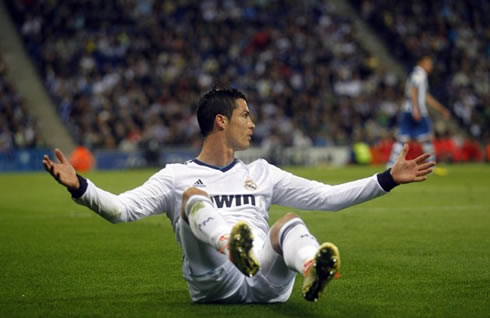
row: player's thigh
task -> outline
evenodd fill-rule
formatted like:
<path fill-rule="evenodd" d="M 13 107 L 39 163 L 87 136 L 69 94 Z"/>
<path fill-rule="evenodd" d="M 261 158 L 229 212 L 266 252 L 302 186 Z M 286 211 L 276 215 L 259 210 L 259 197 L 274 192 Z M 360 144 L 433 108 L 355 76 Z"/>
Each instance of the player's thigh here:
<path fill-rule="evenodd" d="M 416 127 L 416 122 L 413 118 L 410 112 L 403 112 L 400 117 L 399 126 L 399 139 L 404 141 L 405 142 L 411 139 L 414 129 L 415 125 Z"/>
<path fill-rule="evenodd" d="M 268 238 L 264 243 L 263 247 L 258 255 L 260 266 L 261 268 L 257 275 L 249 280 L 249 285 L 252 290 L 254 301 L 261 302 L 279 302 L 286 301 L 290 296 L 297 273 L 287 267 L 282 256 L 272 249 L 272 244 Z"/>
<path fill-rule="evenodd" d="M 213 302 L 240 303 L 245 301 L 247 294 L 247 285 L 244 284 L 245 278 L 224 255 L 220 254 L 213 248 L 197 239 L 193 234 L 188 224 L 181 219 L 177 223 L 178 236 L 184 254 L 183 265 L 183 275 L 187 282 L 193 302 Z"/>
<path fill-rule="evenodd" d="M 196 238 L 192 232 L 190 226 L 184 221 L 180 219 L 177 224 L 178 234 L 184 256 L 184 265 L 186 265 L 192 274 L 198 276 L 207 274 L 226 263 L 228 261 L 225 255 L 219 253 L 212 247 Z"/>

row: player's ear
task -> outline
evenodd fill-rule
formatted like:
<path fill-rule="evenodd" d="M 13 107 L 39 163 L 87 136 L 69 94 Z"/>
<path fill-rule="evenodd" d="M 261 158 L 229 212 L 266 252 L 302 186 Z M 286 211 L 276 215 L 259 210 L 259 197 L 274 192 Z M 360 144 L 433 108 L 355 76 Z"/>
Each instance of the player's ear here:
<path fill-rule="evenodd" d="M 228 118 L 225 116 L 221 114 L 217 114 L 215 118 L 215 124 L 218 128 L 220 130 L 226 129 L 225 128 L 228 122 Z"/>

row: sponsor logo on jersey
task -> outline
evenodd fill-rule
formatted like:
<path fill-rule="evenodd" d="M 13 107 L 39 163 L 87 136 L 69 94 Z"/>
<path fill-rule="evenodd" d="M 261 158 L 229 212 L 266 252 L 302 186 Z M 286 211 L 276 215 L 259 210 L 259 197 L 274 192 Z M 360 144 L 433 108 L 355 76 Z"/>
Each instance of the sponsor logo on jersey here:
<path fill-rule="evenodd" d="M 251 205 L 256 206 L 256 199 L 254 195 L 248 194 L 238 194 L 236 195 L 215 195 L 211 196 L 211 199 L 214 203 L 217 208 L 222 208 L 224 207 L 229 208 L 233 206 Z"/>
<path fill-rule="evenodd" d="M 201 179 L 199 179 L 192 185 L 195 187 L 206 187 L 206 186 Z"/>
<path fill-rule="evenodd" d="M 244 184 L 245 189 L 249 190 L 250 191 L 255 191 L 257 189 L 257 185 L 253 180 L 249 179 L 247 179 Z"/>

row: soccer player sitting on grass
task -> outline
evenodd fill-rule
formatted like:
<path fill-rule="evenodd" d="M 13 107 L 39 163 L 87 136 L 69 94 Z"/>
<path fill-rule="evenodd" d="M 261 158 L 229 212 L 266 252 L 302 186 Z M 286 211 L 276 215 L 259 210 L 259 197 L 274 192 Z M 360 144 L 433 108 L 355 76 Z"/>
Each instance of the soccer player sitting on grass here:
<path fill-rule="evenodd" d="M 297 272 L 304 276 L 302 291 L 306 300 L 317 300 L 327 283 L 339 272 L 340 258 L 338 248 L 330 242 L 319 244 L 300 217 L 293 213 L 286 214 L 268 228 L 269 208 L 274 204 L 309 210 L 339 210 L 383 195 L 399 184 L 425 180 L 434 163 L 425 161 L 431 155 L 425 154 L 413 160 L 406 160 L 407 145 L 391 169 L 370 177 L 334 186 L 308 180 L 284 171 L 262 159 L 246 164 L 234 157 L 235 152 L 249 147 L 255 126 L 250 116 L 246 98 L 240 91 L 233 89 L 214 89 L 203 96 L 199 103 L 197 117 L 204 140 L 201 151 L 197 158 L 184 163 L 170 164 L 151 177 L 141 186 L 118 195 L 102 190 L 89 180 L 79 176 L 59 149 L 55 151 L 59 164 L 44 156 L 43 163 L 46 169 L 58 182 L 66 187 L 76 202 L 86 206 L 112 223 L 134 221 L 150 215 L 166 213 L 171 222 L 184 256 L 182 268 L 193 302 L 257 303 L 284 302 L 290 297 Z"/>

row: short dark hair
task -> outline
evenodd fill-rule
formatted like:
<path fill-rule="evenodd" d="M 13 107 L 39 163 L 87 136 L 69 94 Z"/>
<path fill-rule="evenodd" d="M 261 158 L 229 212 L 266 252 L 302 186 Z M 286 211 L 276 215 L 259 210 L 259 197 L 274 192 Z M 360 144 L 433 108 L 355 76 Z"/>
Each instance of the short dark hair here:
<path fill-rule="evenodd" d="M 427 52 L 422 52 L 416 56 L 416 62 L 419 63 L 426 59 L 430 59 L 430 60 L 434 61 L 434 56 L 431 54 Z"/>
<path fill-rule="evenodd" d="M 233 110 L 237 107 L 236 100 L 239 99 L 247 100 L 244 94 L 239 90 L 232 88 L 228 88 L 222 89 L 218 88 L 214 88 L 202 96 L 199 101 L 197 112 L 197 118 L 200 128 L 202 136 L 205 137 L 209 135 L 213 128 L 216 115 L 220 114 L 225 116 L 230 119 L 232 116 Z"/>

